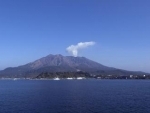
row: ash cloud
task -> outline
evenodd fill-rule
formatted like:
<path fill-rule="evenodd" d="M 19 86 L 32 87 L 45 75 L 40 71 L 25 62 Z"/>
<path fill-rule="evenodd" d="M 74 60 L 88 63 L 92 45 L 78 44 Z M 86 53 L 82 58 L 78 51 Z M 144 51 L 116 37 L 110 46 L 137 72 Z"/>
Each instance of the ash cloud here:
<path fill-rule="evenodd" d="M 91 41 L 89 42 L 81 42 L 75 45 L 71 45 L 65 49 L 69 52 L 67 53 L 70 53 L 75 57 L 79 56 L 78 55 L 79 50 L 89 48 L 87 47 L 95 45 L 95 42 Z"/>

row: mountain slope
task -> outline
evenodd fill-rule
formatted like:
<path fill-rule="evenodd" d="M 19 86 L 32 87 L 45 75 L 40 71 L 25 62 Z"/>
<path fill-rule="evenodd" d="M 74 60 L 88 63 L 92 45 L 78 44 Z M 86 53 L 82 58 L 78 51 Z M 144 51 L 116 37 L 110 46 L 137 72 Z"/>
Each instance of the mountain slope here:
<path fill-rule="evenodd" d="M 78 70 L 86 71 L 87 72 L 94 73 L 98 74 L 105 73 L 105 74 L 109 72 L 113 73 L 117 73 L 121 70 L 118 70 L 114 68 L 108 67 L 91 60 L 88 59 L 84 57 L 77 57 L 67 56 L 63 56 L 59 54 L 57 55 L 49 55 L 47 56 L 30 63 L 29 63 L 25 65 L 20 66 L 12 68 L 8 68 L 4 70 L 0 71 L 0 77 L 33 77 L 38 75 L 42 72 L 68 72 L 68 71 L 72 72 L 76 72 Z M 123 70 L 120 72 L 124 73 L 128 73 L 128 71 L 123 71 Z"/>
<path fill-rule="evenodd" d="M 64 66 L 69 67 L 73 69 L 81 68 L 85 67 L 83 68 L 90 68 L 103 69 L 105 70 L 112 69 L 95 62 L 84 57 L 74 57 L 70 56 L 54 55 L 49 55 L 47 56 L 42 58 L 26 65 L 24 66 L 30 67 L 32 69 L 37 69 L 50 66 L 54 66 L 59 67 L 63 66 L 64 68 Z"/>

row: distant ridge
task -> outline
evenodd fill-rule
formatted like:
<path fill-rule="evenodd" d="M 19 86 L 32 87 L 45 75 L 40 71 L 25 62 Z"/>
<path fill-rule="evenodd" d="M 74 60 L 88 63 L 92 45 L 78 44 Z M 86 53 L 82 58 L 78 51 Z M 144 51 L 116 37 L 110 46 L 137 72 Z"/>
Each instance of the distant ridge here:
<path fill-rule="evenodd" d="M 33 62 L 20 66 L 16 67 L 12 67 L 4 69 L 5 70 L 0 71 L 0 77 L 34 77 L 38 75 L 43 72 L 75 72 L 78 70 L 95 74 L 101 74 L 105 75 L 110 74 L 118 74 L 122 75 L 133 74 L 145 74 L 144 72 L 140 72 L 128 71 L 114 68 L 105 66 L 101 64 L 94 61 L 88 59 L 84 57 L 78 57 L 68 56 L 64 56 L 60 54 L 54 55 L 51 54 L 47 56 L 39 59 Z"/>

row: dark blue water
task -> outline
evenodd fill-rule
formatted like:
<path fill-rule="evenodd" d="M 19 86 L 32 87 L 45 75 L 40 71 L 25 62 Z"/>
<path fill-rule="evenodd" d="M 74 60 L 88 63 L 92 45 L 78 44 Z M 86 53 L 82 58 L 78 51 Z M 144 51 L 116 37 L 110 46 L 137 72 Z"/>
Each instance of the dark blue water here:
<path fill-rule="evenodd" d="M 0 113 L 150 113 L 150 81 L 146 80 L 69 80 L 62 80 L 58 81 L 48 80 L 19 80 L 15 81 L 11 80 L 0 80 Z"/>

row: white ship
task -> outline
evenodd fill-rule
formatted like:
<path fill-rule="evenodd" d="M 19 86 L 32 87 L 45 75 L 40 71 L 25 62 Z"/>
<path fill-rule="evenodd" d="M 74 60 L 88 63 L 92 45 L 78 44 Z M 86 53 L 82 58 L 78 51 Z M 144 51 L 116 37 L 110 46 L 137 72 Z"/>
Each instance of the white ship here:
<path fill-rule="evenodd" d="M 61 79 L 57 77 L 52 80 L 59 80 Z"/>
<path fill-rule="evenodd" d="M 72 80 L 74 78 L 67 78 L 68 80 Z"/>
<path fill-rule="evenodd" d="M 77 77 L 77 80 L 81 80 L 86 78 L 85 77 Z"/>

